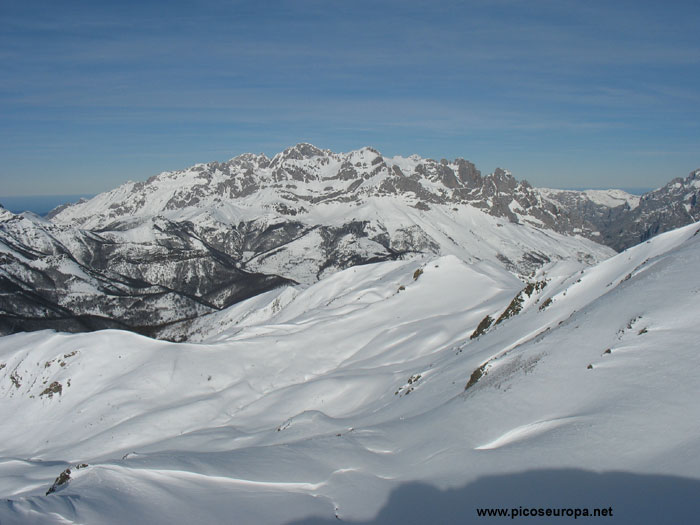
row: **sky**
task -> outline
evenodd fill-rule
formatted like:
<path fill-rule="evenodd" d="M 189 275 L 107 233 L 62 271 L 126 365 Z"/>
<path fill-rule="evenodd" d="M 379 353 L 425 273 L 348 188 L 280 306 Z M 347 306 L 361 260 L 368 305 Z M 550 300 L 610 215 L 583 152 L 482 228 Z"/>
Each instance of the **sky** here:
<path fill-rule="evenodd" d="M 463 157 L 473 162 L 486 174 L 501 166 L 538 187 L 657 187 L 700 166 L 700 2 L 527 0 L 439 1 L 242 1 L 196 0 L 147 1 L 0 0 L 0 195 L 86 194 L 106 191 L 128 180 L 143 180 L 161 171 L 182 169 L 199 162 L 222 161 L 246 152 L 273 154 L 301 141 L 339 152 L 371 145 L 387 156 L 416 154 L 437 159 Z"/>

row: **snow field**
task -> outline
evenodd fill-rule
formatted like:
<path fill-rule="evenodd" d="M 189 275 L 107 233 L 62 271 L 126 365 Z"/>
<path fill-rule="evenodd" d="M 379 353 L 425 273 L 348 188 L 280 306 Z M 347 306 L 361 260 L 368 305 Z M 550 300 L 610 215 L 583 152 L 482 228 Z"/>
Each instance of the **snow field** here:
<path fill-rule="evenodd" d="M 472 340 L 470 336 L 486 314 L 497 318 L 526 284 L 491 263 L 466 264 L 454 255 L 419 261 L 399 261 L 349 268 L 306 288 L 274 290 L 217 315 L 218 326 L 209 333 L 200 325 L 203 343 L 167 343 L 116 330 L 74 335 L 40 332 L 0 338 L 0 417 L 13 423 L 0 429 L 0 519 L 3 523 L 36 522 L 164 523 L 187 522 L 287 523 L 312 516 L 334 520 L 371 520 L 389 500 L 391 492 L 416 481 L 450 491 L 493 475 L 515 476 L 545 468 L 574 468 L 596 473 L 619 472 L 699 478 L 700 392 L 697 312 L 700 288 L 696 265 L 700 251 L 698 224 L 667 233 L 591 267 L 572 261 L 554 262 L 531 278 L 548 284 L 525 299 L 520 312 Z M 619 508 L 614 524 L 629 522 L 631 499 L 622 487 L 611 487 L 608 499 Z M 61 470 L 82 462 L 90 464 L 50 496 L 44 494 Z M 466 382 L 481 365 L 485 373 L 465 391 Z M 62 385 L 61 393 L 41 394 L 55 381 Z M 505 494 L 503 506 L 517 503 L 512 495 Z M 690 500 L 684 509 L 689 515 L 698 508 Z"/>

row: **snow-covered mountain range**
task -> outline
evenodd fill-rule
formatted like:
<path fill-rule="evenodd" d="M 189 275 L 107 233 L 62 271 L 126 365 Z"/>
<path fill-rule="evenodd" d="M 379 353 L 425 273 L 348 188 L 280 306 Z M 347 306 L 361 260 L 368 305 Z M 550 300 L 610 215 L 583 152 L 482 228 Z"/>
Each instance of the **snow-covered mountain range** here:
<path fill-rule="evenodd" d="M 697 201 L 700 171 L 640 197 L 616 190 L 581 192 L 533 188 L 502 170 L 483 177 L 470 162 L 382 156 L 371 147 L 341 155 L 302 143 L 271 158 L 250 154 L 126 184 L 87 201 L 55 210 L 48 218 L 0 210 L 0 332 L 0 371 L 0 524 L 92 523 L 119 524 L 227 523 L 260 524 L 513 522 L 513 509 L 607 509 L 606 523 L 691 523 L 700 513 L 700 431 L 698 326 L 700 230 Z M 478 517 L 479 509 L 505 509 L 506 516 Z"/>
<path fill-rule="evenodd" d="M 453 255 L 466 262 L 492 262 L 524 278 L 551 261 L 570 259 L 594 264 L 625 248 L 663 231 L 700 219 L 697 199 L 700 171 L 640 198 L 617 190 L 580 192 L 538 189 L 500 169 L 485 177 L 467 160 L 439 161 L 414 156 L 388 158 L 371 148 L 341 154 L 300 143 L 274 156 L 245 154 L 223 163 L 200 164 L 183 171 L 161 173 L 144 182 L 131 182 L 83 202 L 57 208 L 45 220 L 30 214 L 15 215 L 0 208 L 0 333 L 46 328 L 77 331 L 105 328 L 125 328 L 156 337 L 187 338 L 192 320 L 289 283 L 308 285 L 339 270 L 365 263 Z"/>
<path fill-rule="evenodd" d="M 210 315 L 209 321 L 193 327 L 198 342 L 174 343 L 116 330 L 71 334 L 42 331 L 4 336 L 0 345 L 0 523 L 241 523 L 396 523 L 512 521 L 511 516 L 478 518 L 477 508 L 611 509 L 605 523 L 692 523 L 700 510 L 700 410 L 698 301 L 700 297 L 700 227 L 699 223 L 668 232 L 595 264 L 575 258 L 546 261 L 524 283 L 492 259 L 467 262 L 455 255 L 378 262 L 344 269 L 310 285 L 277 288 Z M 520 228 L 505 222 L 493 231 Z"/>

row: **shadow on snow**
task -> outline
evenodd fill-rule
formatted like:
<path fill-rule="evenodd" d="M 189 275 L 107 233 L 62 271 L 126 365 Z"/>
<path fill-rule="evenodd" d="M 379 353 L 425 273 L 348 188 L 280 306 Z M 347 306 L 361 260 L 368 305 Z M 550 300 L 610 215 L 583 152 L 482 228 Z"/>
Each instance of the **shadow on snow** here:
<path fill-rule="evenodd" d="M 700 480 L 666 475 L 648 475 L 619 472 L 598 473 L 575 469 L 527 471 L 523 473 L 487 476 L 478 479 L 463 487 L 444 491 L 423 483 L 410 483 L 401 485 L 392 492 L 386 504 L 373 520 L 359 522 L 342 520 L 342 507 L 337 518 L 310 518 L 292 522 L 288 525 L 319 525 L 340 523 L 339 519 L 346 523 L 369 524 L 484 523 L 519 522 L 620 524 L 697 523 L 700 518 Z M 607 509 L 612 506 L 613 517 L 522 517 L 478 517 L 477 508 L 520 509 L 540 508 L 565 509 L 587 509 L 592 514 L 595 508 Z"/>

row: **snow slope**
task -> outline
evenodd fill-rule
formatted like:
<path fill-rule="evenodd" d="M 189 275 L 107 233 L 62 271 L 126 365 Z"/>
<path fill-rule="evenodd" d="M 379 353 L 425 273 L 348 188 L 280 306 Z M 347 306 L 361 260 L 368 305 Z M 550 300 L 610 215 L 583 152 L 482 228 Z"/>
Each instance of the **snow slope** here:
<path fill-rule="evenodd" d="M 565 198 L 576 199 L 583 201 L 588 200 L 596 204 L 611 208 L 627 205 L 631 210 L 639 206 L 640 196 L 631 194 L 619 189 L 597 190 L 585 190 L 581 191 L 544 188 L 537 188 L 537 191 L 545 198 L 559 202 Z"/>
<path fill-rule="evenodd" d="M 117 330 L 71 335 L 45 331 L 0 338 L 0 496 L 0 523 L 269 523 L 358 521 L 419 523 L 426 508 L 438 522 L 471 522 L 478 506 L 614 507 L 613 523 L 689 522 L 700 508 L 692 495 L 700 485 L 699 335 L 700 277 L 695 269 L 700 252 L 700 223 L 666 233 L 591 267 L 572 260 L 549 263 L 525 286 L 499 266 L 486 262 L 466 263 L 451 255 L 425 261 L 395 261 L 348 268 L 304 289 L 279 289 L 224 310 L 215 329 L 199 332 L 203 343 L 168 343 Z M 69 468 L 71 478 L 45 495 L 61 472 Z M 495 320 L 481 335 L 472 337 L 486 315 Z"/>
<path fill-rule="evenodd" d="M 528 275 L 552 260 L 572 259 L 593 264 L 616 253 L 591 239 L 592 232 L 568 216 L 557 204 L 545 200 L 524 181 L 519 182 L 502 169 L 484 178 L 467 160 L 439 161 L 417 157 L 386 159 L 370 147 L 339 155 L 302 143 L 272 158 L 244 154 L 225 163 L 200 164 L 183 171 L 163 173 L 143 182 L 129 183 L 85 201 L 55 210 L 49 220 L 0 211 L 0 334 L 48 328 L 71 331 L 117 328 L 178 341 L 187 340 L 202 322 L 195 319 L 221 310 L 240 301 L 291 283 L 312 284 L 340 270 L 366 263 L 456 255 L 465 262 L 491 262 L 519 275 Z"/>

